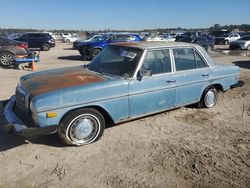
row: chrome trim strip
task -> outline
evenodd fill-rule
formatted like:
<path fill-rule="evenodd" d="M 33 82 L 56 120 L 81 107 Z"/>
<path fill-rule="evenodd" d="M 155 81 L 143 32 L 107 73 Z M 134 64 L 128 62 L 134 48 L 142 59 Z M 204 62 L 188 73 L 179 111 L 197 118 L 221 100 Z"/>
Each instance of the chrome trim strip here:
<path fill-rule="evenodd" d="M 10 100 L 7 104 L 4 109 L 4 115 L 6 120 L 10 123 L 14 123 L 23 124 L 23 122 L 14 114 L 12 110 L 15 102 L 16 98 L 15 96 L 12 96 Z"/>
<path fill-rule="evenodd" d="M 200 101 L 198 100 L 195 101 L 190 103 L 188 103 L 176 106 L 174 106 L 171 108 L 169 108 L 162 110 L 150 113 L 148 113 L 138 116 L 131 118 L 124 119 L 120 121 L 114 122 L 117 124 L 123 123 L 126 122 L 131 121 L 142 118 L 148 116 L 154 115 L 165 112 L 175 109 L 186 106 L 197 103 L 198 102 Z"/>
<path fill-rule="evenodd" d="M 201 83 L 201 81 L 196 81 L 198 82 L 192 82 L 181 85 L 174 85 L 174 83 L 172 87 L 157 88 L 159 89 L 155 90 L 148 90 L 144 92 L 138 93 L 131 93 L 129 94 L 116 96 L 111 98 L 101 99 L 95 101 L 91 101 L 89 102 L 76 104 L 64 106 L 58 106 L 55 108 L 50 108 L 42 109 L 36 112 L 38 113 L 47 112 L 45 111 L 55 110 L 63 108 L 73 107 L 76 106 L 87 105 L 92 103 L 96 103 L 100 102 L 107 101 L 119 98 L 132 96 L 138 94 L 149 92 L 157 91 L 159 90 L 170 89 L 174 87 L 182 87 L 188 85 L 194 84 L 197 83 Z M 214 78 L 210 78 L 206 80 L 205 80 L 202 82 L 211 81 L 218 79 L 230 77 L 237 76 L 235 75 L 229 75 L 227 76 Z"/>

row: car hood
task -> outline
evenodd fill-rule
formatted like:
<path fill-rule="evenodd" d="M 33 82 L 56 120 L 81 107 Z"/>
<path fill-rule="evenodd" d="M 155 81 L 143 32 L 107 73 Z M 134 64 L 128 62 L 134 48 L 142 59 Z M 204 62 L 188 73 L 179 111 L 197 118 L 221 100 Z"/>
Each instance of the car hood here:
<path fill-rule="evenodd" d="M 76 86 L 85 85 L 93 83 L 100 82 L 104 81 L 106 79 L 104 77 L 98 76 L 80 66 L 75 67 L 65 68 L 60 69 L 56 69 L 47 71 L 43 71 L 27 75 L 22 77 L 20 80 L 21 87 L 32 97 L 57 90 L 63 89 Z"/>

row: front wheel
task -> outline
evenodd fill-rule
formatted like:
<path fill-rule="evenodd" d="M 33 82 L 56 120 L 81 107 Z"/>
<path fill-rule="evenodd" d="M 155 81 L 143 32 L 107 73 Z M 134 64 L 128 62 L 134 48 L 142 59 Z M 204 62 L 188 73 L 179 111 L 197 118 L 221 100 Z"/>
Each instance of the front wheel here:
<path fill-rule="evenodd" d="M 210 108 L 216 105 L 218 98 L 218 92 L 214 87 L 210 87 L 205 90 L 201 99 L 198 103 L 197 106 L 200 108 L 204 107 L 206 108 Z"/>
<path fill-rule="evenodd" d="M 250 45 L 248 45 L 247 50 L 250 50 Z"/>
<path fill-rule="evenodd" d="M 0 64 L 1 66 L 5 66 L 5 67 L 9 66 L 13 64 L 15 60 L 15 58 L 13 54 L 8 52 L 4 52 L 0 54 Z"/>
<path fill-rule="evenodd" d="M 102 114 L 98 111 L 94 109 L 90 108 L 85 108 L 87 109 L 81 109 L 70 112 L 66 117 L 65 116 L 59 125 L 58 130 L 58 132 L 59 136 L 63 142 L 69 145 L 74 145 L 79 146 L 89 144 L 94 142 L 98 140 L 102 135 L 104 131 L 105 127 L 105 120 Z"/>
<path fill-rule="evenodd" d="M 229 41 L 227 40 L 223 43 L 226 45 L 230 44 L 229 43 Z"/>
<path fill-rule="evenodd" d="M 210 44 L 207 48 L 207 51 L 210 52 L 214 49 L 213 48 Z"/>
<path fill-rule="evenodd" d="M 46 44 L 43 44 L 41 49 L 44 51 L 49 51 L 50 49 L 50 45 L 45 43 Z"/>
<path fill-rule="evenodd" d="M 101 49 L 93 49 L 91 53 L 91 58 L 94 59 L 101 51 Z"/>

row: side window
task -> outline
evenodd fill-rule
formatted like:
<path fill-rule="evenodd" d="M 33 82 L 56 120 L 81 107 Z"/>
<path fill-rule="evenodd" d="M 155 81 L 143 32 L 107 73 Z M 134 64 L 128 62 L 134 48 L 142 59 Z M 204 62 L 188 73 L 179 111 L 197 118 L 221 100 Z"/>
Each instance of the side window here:
<path fill-rule="evenodd" d="M 146 56 L 143 64 L 142 69 L 149 70 L 151 70 L 153 75 L 156 74 L 167 73 L 171 72 L 171 62 L 169 52 L 169 50 L 167 49 L 163 50 L 152 51 L 148 52 Z"/>
<path fill-rule="evenodd" d="M 195 56 L 197 68 L 203 68 L 207 67 L 207 65 L 204 61 L 200 55 L 201 54 L 197 54 L 199 53 L 195 50 Z"/>
<path fill-rule="evenodd" d="M 24 35 L 20 38 L 23 39 L 27 39 L 31 38 L 31 35 L 29 34 L 25 34 L 27 35 Z"/>
<path fill-rule="evenodd" d="M 173 49 L 173 51 L 175 62 L 176 71 L 180 71 L 184 70 L 195 69 L 196 67 L 196 63 L 194 53 L 192 48 L 181 48 L 177 49 Z"/>

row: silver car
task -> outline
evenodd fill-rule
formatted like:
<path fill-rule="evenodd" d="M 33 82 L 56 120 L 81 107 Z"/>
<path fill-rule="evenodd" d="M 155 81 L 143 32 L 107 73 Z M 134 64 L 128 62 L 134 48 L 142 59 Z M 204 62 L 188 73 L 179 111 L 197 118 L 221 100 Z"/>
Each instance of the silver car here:
<path fill-rule="evenodd" d="M 250 50 L 250 35 L 246 35 L 248 36 L 245 36 L 235 41 L 231 42 L 229 48 L 233 50 L 239 49 L 246 50 Z"/>

